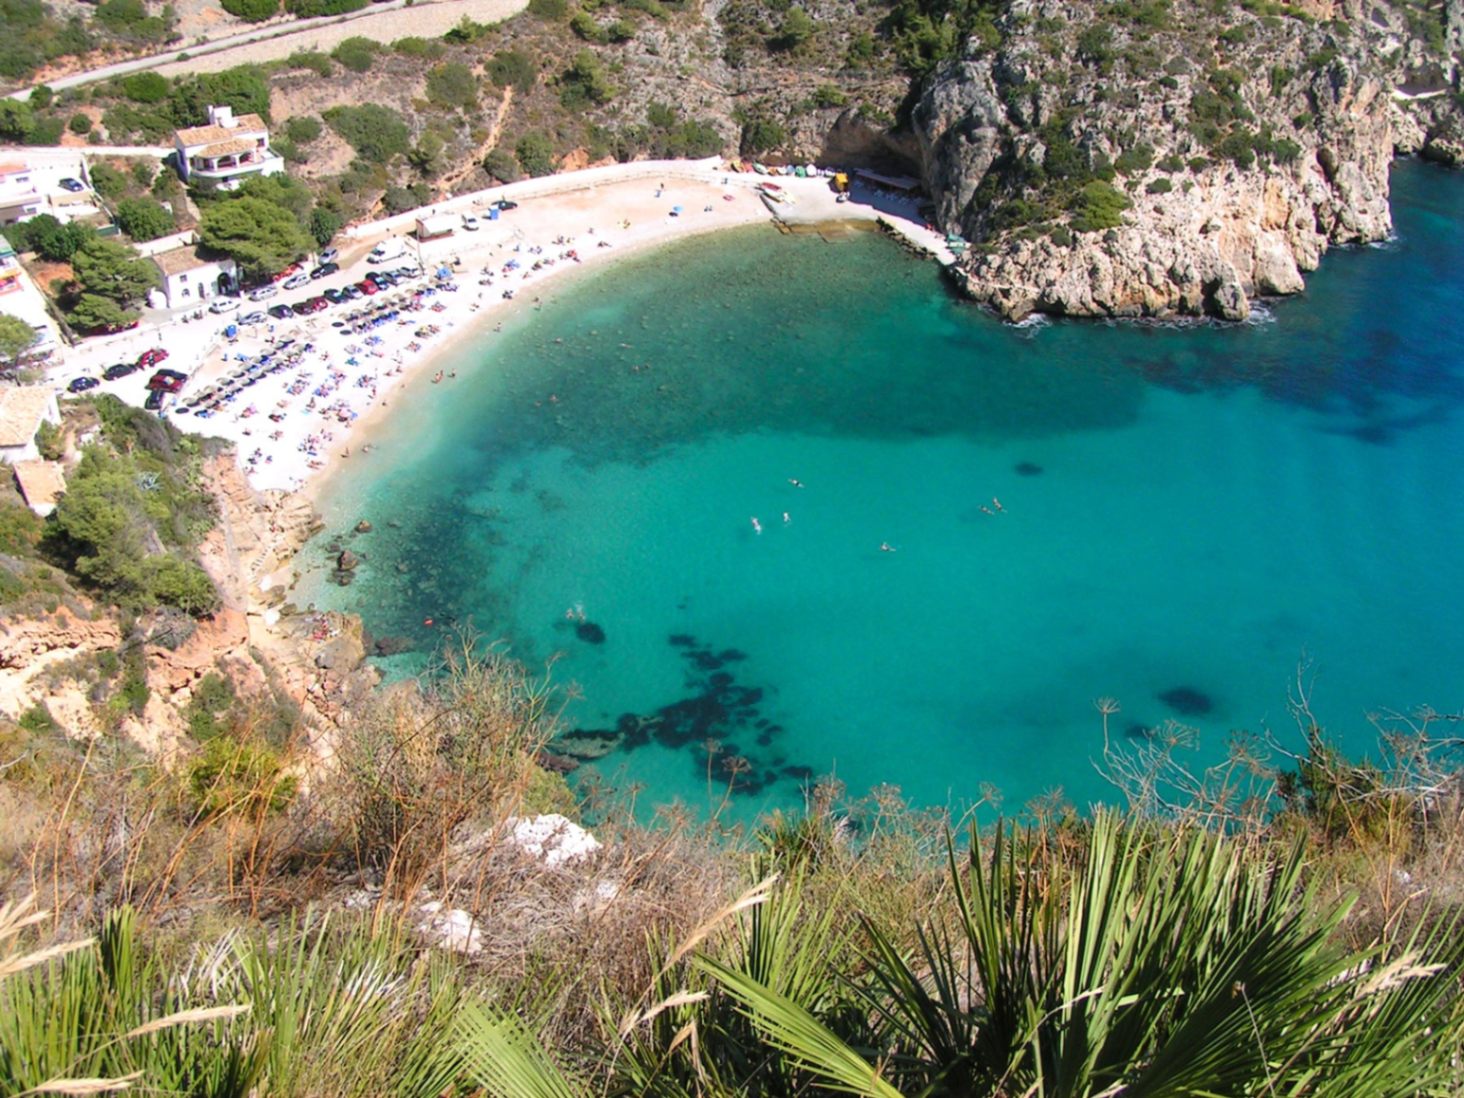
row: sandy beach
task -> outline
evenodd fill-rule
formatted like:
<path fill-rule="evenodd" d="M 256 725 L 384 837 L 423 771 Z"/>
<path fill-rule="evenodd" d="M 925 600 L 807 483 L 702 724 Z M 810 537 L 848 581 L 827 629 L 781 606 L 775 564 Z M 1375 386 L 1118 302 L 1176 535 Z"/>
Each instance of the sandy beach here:
<path fill-rule="evenodd" d="M 168 405 L 167 417 L 183 430 L 229 440 L 252 486 L 317 495 L 331 473 L 370 444 L 370 426 L 386 416 L 408 386 L 451 383 L 446 354 L 470 336 L 489 343 L 513 311 L 531 307 L 570 273 L 589 270 L 677 239 L 773 218 L 756 189 L 763 177 L 726 171 L 718 162 L 643 162 L 538 179 L 460 197 L 433 207 L 431 212 L 452 215 L 457 226 L 452 235 L 420 243 L 409 235 L 421 211 L 358 227 L 339 240 L 341 271 L 259 302 L 244 301 L 238 310 L 86 345 L 70 357 L 62 374 L 98 374 L 110 362 L 131 361 L 150 346 L 168 350 L 167 366 L 190 374 L 184 390 Z M 922 247 L 934 248 L 938 240 L 920 225 L 911 202 L 856 189 L 855 200 L 839 204 L 827 178 L 781 177 L 774 182 L 794 199 L 778 211 L 786 222 L 883 221 Z M 248 315 L 358 283 L 369 271 L 405 268 L 421 269 L 394 287 L 306 316 L 241 323 Z M 150 369 L 103 386 L 129 403 L 142 404 Z M 366 259 L 375 244 L 400 240 L 401 256 L 373 266 Z M 490 221 L 488 207 L 502 197 L 519 204 Z M 476 230 L 464 226 L 466 214 L 478 217 Z"/>

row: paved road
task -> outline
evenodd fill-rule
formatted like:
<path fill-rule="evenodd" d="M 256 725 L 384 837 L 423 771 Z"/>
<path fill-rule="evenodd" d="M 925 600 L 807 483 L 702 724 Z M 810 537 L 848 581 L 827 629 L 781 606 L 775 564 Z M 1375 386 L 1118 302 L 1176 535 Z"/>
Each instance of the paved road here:
<path fill-rule="evenodd" d="M 528 0 L 390 0 L 349 15 L 273 22 L 211 40 L 207 43 L 108 65 L 49 81 L 49 86 L 57 91 L 144 70 L 156 71 L 171 77 L 192 72 L 219 71 L 237 65 L 279 59 L 299 50 L 330 49 L 344 38 L 359 35 L 385 42 L 410 35 L 429 37 L 443 34 L 466 16 L 483 23 L 503 21 L 525 8 Z M 30 95 L 31 87 L 9 93 L 9 98 L 22 99 Z"/>

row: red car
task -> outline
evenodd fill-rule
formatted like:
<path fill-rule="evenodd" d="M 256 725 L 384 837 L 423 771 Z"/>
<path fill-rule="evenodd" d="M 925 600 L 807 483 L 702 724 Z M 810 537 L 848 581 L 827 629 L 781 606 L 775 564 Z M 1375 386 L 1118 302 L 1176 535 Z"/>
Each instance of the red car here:
<path fill-rule="evenodd" d="M 164 360 L 168 357 L 168 351 L 162 348 L 154 348 L 143 352 L 139 357 L 136 364 L 141 368 L 150 367 Z"/>
<path fill-rule="evenodd" d="M 379 289 L 375 282 L 363 280 L 355 285 L 364 295 L 369 296 L 376 294 Z"/>
<path fill-rule="evenodd" d="M 146 382 L 146 389 L 153 391 L 160 391 L 172 394 L 179 393 L 187 379 L 187 375 L 177 371 L 167 370 L 159 370 Z"/>
<path fill-rule="evenodd" d="M 299 264 L 295 263 L 290 265 L 282 271 L 272 278 L 274 282 L 281 282 L 300 272 L 301 268 Z"/>

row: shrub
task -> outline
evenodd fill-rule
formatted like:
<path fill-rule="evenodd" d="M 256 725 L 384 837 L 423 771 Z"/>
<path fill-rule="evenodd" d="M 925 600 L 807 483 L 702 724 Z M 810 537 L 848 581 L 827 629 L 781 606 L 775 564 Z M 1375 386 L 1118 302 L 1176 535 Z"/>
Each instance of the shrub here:
<path fill-rule="evenodd" d="M 513 182 L 522 177 L 517 159 L 505 149 L 499 148 L 493 148 L 484 158 L 482 165 L 485 171 L 492 177 L 502 183 Z"/>
<path fill-rule="evenodd" d="M 24 139 L 26 144 L 36 146 L 45 146 L 59 144 L 65 127 L 63 120 L 56 116 L 44 116 L 36 120 L 30 132 L 26 134 Z"/>
<path fill-rule="evenodd" d="M 191 736 L 200 742 L 205 742 L 230 731 L 227 719 L 237 699 L 233 684 L 228 678 L 215 672 L 209 672 L 198 682 L 184 712 Z"/>
<path fill-rule="evenodd" d="M 494 54 L 487 66 L 487 77 L 497 86 L 501 88 L 513 87 L 520 92 L 526 92 L 532 88 L 538 77 L 538 67 L 535 61 L 529 56 L 516 50 L 504 50 Z"/>
<path fill-rule="evenodd" d="M 323 114 L 325 122 L 350 144 L 360 158 L 368 163 L 384 164 L 394 156 L 406 152 L 409 146 L 409 129 L 403 117 L 392 109 L 372 103 L 351 107 L 342 106 L 330 108 Z"/>
<path fill-rule="evenodd" d="M 311 115 L 300 115 L 290 118 L 286 124 L 286 135 L 290 141 L 300 144 L 308 144 L 318 139 L 323 131 L 321 120 Z"/>
<path fill-rule="evenodd" d="M 248 22 L 259 22 L 267 20 L 280 13 L 280 0 L 220 0 L 225 11 Z"/>
<path fill-rule="evenodd" d="M 345 224 L 345 218 L 336 210 L 318 205 L 311 212 L 309 220 L 309 230 L 312 237 L 320 247 L 326 247 Z"/>
<path fill-rule="evenodd" d="M 78 112 L 71 117 L 68 122 L 67 127 L 72 133 L 79 135 L 84 135 L 90 132 L 93 126 L 93 121 L 88 115 Z"/>
<path fill-rule="evenodd" d="M 1136 174 L 1146 171 L 1152 166 L 1154 157 L 1154 148 L 1147 144 L 1140 143 L 1125 149 L 1114 162 L 1114 167 L 1117 172 L 1124 174 Z"/>
<path fill-rule="evenodd" d="M 126 193 L 128 186 L 127 180 L 123 173 L 107 164 L 99 163 L 92 166 L 91 173 L 91 180 L 94 190 L 105 199 L 116 200 Z"/>
<path fill-rule="evenodd" d="M 552 141 L 541 132 L 531 131 L 520 138 L 515 147 L 515 154 L 519 164 L 525 173 L 532 177 L 538 177 L 552 174 L 554 170 L 554 151 Z"/>
<path fill-rule="evenodd" d="M 1171 192 L 1173 188 L 1172 181 L 1167 177 L 1161 177 L 1150 181 L 1146 186 L 1146 192 L 1150 194 L 1165 194 Z"/>
<path fill-rule="evenodd" d="M 562 20 L 568 12 L 568 0 L 529 0 L 527 10 L 538 18 L 550 21 Z"/>
<path fill-rule="evenodd" d="M 348 13 L 358 11 L 368 6 L 369 0 L 285 0 L 286 10 L 292 14 L 302 18 L 310 18 Z"/>
<path fill-rule="evenodd" d="M 149 15 L 146 4 L 141 0 L 103 0 L 95 8 L 93 20 L 119 37 L 138 42 L 163 42 L 171 35 L 175 22 L 172 6 L 164 6 L 162 16 Z"/>
<path fill-rule="evenodd" d="M 1097 23 L 1087 27 L 1077 36 L 1076 51 L 1079 58 L 1084 61 L 1095 64 L 1101 68 L 1111 62 L 1114 56 L 1112 45 L 1112 28 L 1105 24 Z"/>
<path fill-rule="evenodd" d="M 144 198 L 125 198 L 118 203 L 116 209 L 116 223 L 134 241 L 149 241 L 168 234 L 174 230 L 174 217 L 156 201 Z"/>
<path fill-rule="evenodd" d="M 1170 173 L 1176 173 L 1184 170 L 1186 166 L 1185 160 L 1180 156 L 1176 154 L 1170 154 L 1159 161 L 1157 167 L 1161 170 Z"/>
<path fill-rule="evenodd" d="M 133 160 L 130 170 L 133 182 L 137 187 L 149 188 L 153 183 L 159 169 L 155 162 L 144 159 Z"/>
<path fill-rule="evenodd" d="M 446 48 L 441 41 L 413 36 L 409 36 L 398 40 L 392 43 L 392 49 L 401 55 L 429 60 L 438 60 L 445 54 Z"/>
<path fill-rule="evenodd" d="M 354 36 L 344 40 L 335 47 L 330 56 L 334 60 L 352 72 L 363 73 L 370 69 L 381 47 L 376 41 L 360 36 Z"/>
<path fill-rule="evenodd" d="M 449 62 L 435 67 L 427 73 L 426 94 L 429 101 L 439 106 L 469 110 L 476 105 L 478 94 L 477 81 L 472 72 L 466 65 L 459 62 Z"/>
<path fill-rule="evenodd" d="M 225 736 L 218 736 L 206 744 L 201 758 L 189 770 L 189 787 L 195 799 L 195 811 L 202 817 L 236 813 L 254 819 L 281 812 L 293 802 L 298 786 L 296 778 L 287 772 L 279 753 L 263 743 L 244 742 Z"/>
<path fill-rule="evenodd" d="M 598 44 L 606 44 L 610 41 L 608 31 L 597 22 L 594 17 L 584 10 L 577 10 L 570 20 L 570 27 L 573 33 L 583 40 Z"/>
<path fill-rule="evenodd" d="M 759 114 L 744 120 L 739 146 L 743 155 L 756 155 L 780 147 L 787 139 L 786 130 L 780 122 L 765 115 Z"/>
<path fill-rule="evenodd" d="M 300 70 L 311 71 L 322 77 L 329 77 L 334 71 L 334 65 L 329 55 L 316 50 L 296 51 L 286 58 L 282 65 L 288 70 Z"/>
<path fill-rule="evenodd" d="M 831 84 L 822 84 L 813 92 L 812 103 L 817 108 L 824 109 L 844 106 L 848 100 L 847 96 L 838 86 Z"/>
<path fill-rule="evenodd" d="M 805 48 L 812 38 L 816 28 L 812 19 L 803 8 L 793 7 L 786 12 L 776 35 L 769 42 L 769 47 L 779 51 L 796 52 Z"/>
<path fill-rule="evenodd" d="M 615 91 L 599 59 L 589 50 L 581 50 L 576 55 L 572 64 L 560 77 L 560 102 L 567 109 L 574 110 L 592 104 L 605 104 L 614 97 Z"/>
<path fill-rule="evenodd" d="M 145 71 L 130 74 L 121 78 L 119 82 L 123 95 L 133 102 L 148 104 L 162 102 L 168 95 L 171 86 L 166 78 L 154 72 Z"/>
<path fill-rule="evenodd" d="M 1105 230 L 1116 227 L 1122 223 L 1121 213 L 1132 205 L 1128 197 L 1108 183 L 1101 180 L 1092 180 L 1083 186 L 1076 196 L 1071 207 L 1074 214 L 1070 224 L 1073 231 L 1082 233 Z"/>

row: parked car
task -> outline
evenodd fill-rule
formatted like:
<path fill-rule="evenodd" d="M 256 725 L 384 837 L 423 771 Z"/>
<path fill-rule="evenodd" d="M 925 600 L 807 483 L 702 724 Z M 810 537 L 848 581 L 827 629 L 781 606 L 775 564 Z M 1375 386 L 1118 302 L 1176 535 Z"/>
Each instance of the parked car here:
<path fill-rule="evenodd" d="M 131 363 L 116 363 L 105 368 L 102 375 L 105 380 L 118 380 L 135 372 L 141 367 Z"/>
<path fill-rule="evenodd" d="M 280 283 L 301 272 L 301 265 L 293 262 L 273 277 L 274 283 Z"/>
<path fill-rule="evenodd" d="M 242 325 L 252 325 L 264 322 L 267 318 L 267 314 L 262 311 L 254 311 L 238 317 L 238 323 Z"/>
<path fill-rule="evenodd" d="M 168 394 L 165 390 L 159 389 L 154 389 L 148 393 L 144 406 L 148 411 L 158 412 L 162 410 Z"/>
<path fill-rule="evenodd" d="M 396 269 L 393 273 L 401 278 L 408 279 L 417 277 L 422 274 L 422 270 L 419 266 L 409 265 Z"/>
<path fill-rule="evenodd" d="M 294 308 L 297 315 L 309 315 L 327 308 L 329 304 L 323 296 L 316 296 L 296 304 Z"/>
<path fill-rule="evenodd" d="M 332 304 L 339 304 L 349 298 L 346 292 L 339 289 L 331 288 L 324 291 L 322 296 Z"/>
<path fill-rule="evenodd" d="M 477 231 L 479 228 L 479 222 L 477 217 L 470 213 L 464 213 L 461 220 L 463 229 L 467 231 Z"/>
<path fill-rule="evenodd" d="M 157 363 L 165 360 L 168 356 L 168 351 L 163 348 L 153 348 L 145 351 L 140 355 L 137 361 L 137 367 L 142 368 L 151 367 Z"/>
<path fill-rule="evenodd" d="M 267 311 L 269 316 L 281 320 L 294 316 L 294 309 L 290 306 L 286 304 L 279 304 L 269 308 Z"/>
<path fill-rule="evenodd" d="M 364 295 L 369 296 L 376 294 L 379 288 L 375 282 L 365 279 L 355 285 Z"/>
<path fill-rule="evenodd" d="M 518 203 L 510 200 L 502 199 L 492 204 L 502 211 L 508 211 L 518 208 Z"/>
<path fill-rule="evenodd" d="M 78 394 L 99 386 L 100 381 L 93 377 L 84 376 L 73 379 L 67 386 L 68 391 L 74 394 Z"/>
<path fill-rule="evenodd" d="M 223 314 L 238 309 L 239 305 L 239 301 L 235 298 L 223 297 L 218 297 L 213 300 L 209 307 L 211 312 L 218 314 Z"/>
<path fill-rule="evenodd" d="M 146 388 L 151 391 L 162 391 L 175 394 L 182 389 L 188 378 L 187 374 L 176 371 L 163 369 L 156 372 L 146 383 Z"/>
<path fill-rule="evenodd" d="M 338 249 L 332 247 L 326 249 L 319 253 L 318 262 L 323 265 L 335 261 L 339 254 Z"/>
<path fill-rule="evenodd" d="M 274 285 L 267 285 L 258 288 L 250 292 L 249 297 L 250 301 L 262 301 L 278 293 L 278 287 Z"/>
<path fill-rule="evenodd" d="M 85 186 L 79 181 L 73 178 L 68 177 L 60 180 L 59 185 L 61 188 L 71 193 L 79 193 L 85 191 Z"/>
<path fill-rule="evenodd" d="M 395 284 L 396 278 L 388 272 L 377 271 L 369 273 L 365 276 L 366 280 L 375 284 L 379 290 L 383 290 Z"/>
<path fill-rule="evenodd" d="M 362 297 L 363 293 L 357 285 L 354 284 L 344 287 L 342 291 L 348 299 L 356 300 Z"/>
<path fill-rule="evenodd" d="M 338 264 L 331 262 L 325 262 L 310 271 L 308 276 L 312 281 L 329 275 L 334 273 L 340 269 Z"/>
<path fill-rule="evenodd" d="M 310 280 L 309 274 L 300 273 L 292 276 L 283 282 L 283 288 L 287 290 L 299 288 L 308 284 Z"/>
<path fill-rule="evenodd" d="M 136 328 L 140 325 L 140 318 L 122 324 L 110 325 L 100 325 L 90 329 L 87 334 L 92 335 L 102 335 L 115 334 L 124 331 Z"/>

